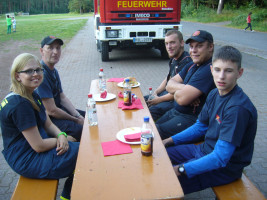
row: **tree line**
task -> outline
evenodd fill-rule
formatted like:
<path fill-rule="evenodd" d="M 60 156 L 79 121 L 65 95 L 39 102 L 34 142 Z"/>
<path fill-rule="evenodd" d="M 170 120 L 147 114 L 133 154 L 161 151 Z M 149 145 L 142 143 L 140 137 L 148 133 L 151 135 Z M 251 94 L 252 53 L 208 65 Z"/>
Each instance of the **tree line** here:
<path fill-rule="evenodd" d="M 3 14 L 13 12 L 17 13 L 21 12 L 33 14 L 39 14 L 62 13 L 75 12 L 82 13 L 93 12 L 93 0 L 0 0 L 0 14 Z M 181 0 L 183 4 L 192 5 L 197 9 L 201 6 L 206 6 L 217 10 L 218 14 L 222 11 L 224 6 L 226 5 L 231 8 L 238 8 L 242 6 L 247 6 L 252 5 L 257 7 L 262 8 L 266 7 L 267 1 L 265 0 L 249 0 L 251 1 L 245 0 Z"/>
<path fill-rule="evenodd" d="M 86 13 L 93 11 L 93 0 L 1 0 L 0 3 L 0 14 L 11 13 L 18 13 L 20 12 L 34 14 L 42 14 L 61 13 L 67 13 L 71 12 Z"/>

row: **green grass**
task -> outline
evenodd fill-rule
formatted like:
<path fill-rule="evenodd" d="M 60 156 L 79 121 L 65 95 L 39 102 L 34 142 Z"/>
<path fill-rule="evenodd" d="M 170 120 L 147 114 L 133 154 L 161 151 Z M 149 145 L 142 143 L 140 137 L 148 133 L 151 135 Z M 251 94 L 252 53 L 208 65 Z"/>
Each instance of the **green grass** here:
<path fill-rule="evenodd" d="M 217 10 L 212 9 L 202 6 L 201 6 L 197 9 L 189 5 L 183 5 L 182 10 L 182 20 L 187 21 L 199 22 L 204 23 L 210 23 L 219 22 L 230 21 L 231 23 L 227 25 L 227 26 L 240 29 L 244 29 L 247 26 L 246 19 L 249 12 L 252 12 L 252 28 L 257 31 L 267 32 L 267 9 L 260 9 L 255 7 L 253 8 L 241 8 L 237 9 L 231 8 L 227 8 L 222 11 L 222 14 L 218 15 L 216 12 Z"/>
<path fill-rule="evenodd" d="M 42 39 L 46 36 L 51 35 L 62 38 L 65 42 L 69 40 L 84 26 L 88 19 L 81 19 L 69 20 L 66 18 L 85 17 L 89 17 L 91 14 L 82 14 L 84 15 L 76 14 L 49 14 L 45 15 L 40 15 L 20 16 L 16 16 L 16 27 L 17 33 L 12 33 L 8 35 L 6 34 L 7 28 L 5 16 L 2 15 L 0 18 L 0 42 L 12 40 L 16 41 L 27 40 L 32 40 L 40 43 Z"/>

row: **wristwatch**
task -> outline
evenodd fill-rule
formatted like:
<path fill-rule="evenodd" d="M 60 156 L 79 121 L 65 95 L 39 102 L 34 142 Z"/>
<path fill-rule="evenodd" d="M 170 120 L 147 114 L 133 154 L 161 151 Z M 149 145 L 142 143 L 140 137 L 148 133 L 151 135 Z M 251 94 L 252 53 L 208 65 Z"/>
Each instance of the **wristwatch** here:
<path fill-rule="evenodd" d="M 184 165 L 179 165 L 178 168 L 178 172 L 181 174 L 185 174 L 185 170 Z"/>

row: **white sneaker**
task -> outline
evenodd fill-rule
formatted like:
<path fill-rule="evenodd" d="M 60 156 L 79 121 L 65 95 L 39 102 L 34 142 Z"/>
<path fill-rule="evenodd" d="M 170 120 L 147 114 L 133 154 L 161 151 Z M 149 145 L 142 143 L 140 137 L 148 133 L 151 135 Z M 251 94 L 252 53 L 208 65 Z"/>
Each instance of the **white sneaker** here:
<path fill-rule="evenodd" d="M 254 30 L 250 31 L 253 32 L 254 32 Z"/>

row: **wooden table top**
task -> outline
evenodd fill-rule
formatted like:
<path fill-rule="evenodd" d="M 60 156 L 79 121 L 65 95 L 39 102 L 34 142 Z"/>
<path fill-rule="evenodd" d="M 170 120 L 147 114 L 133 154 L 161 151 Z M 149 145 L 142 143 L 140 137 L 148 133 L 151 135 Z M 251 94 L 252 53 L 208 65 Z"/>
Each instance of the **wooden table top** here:
<path fill-rule="evenodd" d="M 71 200 L 104 200 L 106 199 L 111 200 L 120 199 L 124 200 L 131 199 L 181 199 L 184 195 L 182 189 L 173 169 L 173 168 L 151 116 L 142 94 L 140 88 L 133 88 L 132 92 L 140 98 L 144 109 L 134 110 L 123 110 L 118 107 L 118 102 L 123 99 L 118 97 L 118 92 L 123 91 L 123 88 L 118 87 L 116 82 L 107 82 L 107 88 L 109 93 L 116 94 L 116 99 L 104 102 L 97 102 L 98 126 L 89 127 L 87 117 L 85 119 L 76 167 L 71 196 Z M 155 137 L 154 142 L 153 155 L 149 157 L 142 156 L 141 152 L 140 145 L 130 145 L 134 153 L 118 155 L 104 157 L 101 145 L 102 142 L 112 141 L 116 140 L 116 134 L 122 129 L 132 127 L 141 127 L 142 125 L 144 116 L 149 116 Z M 97 80 L 92 80 L 90 92 L 93 94 L 99 93 L 98 84 Z"/>

